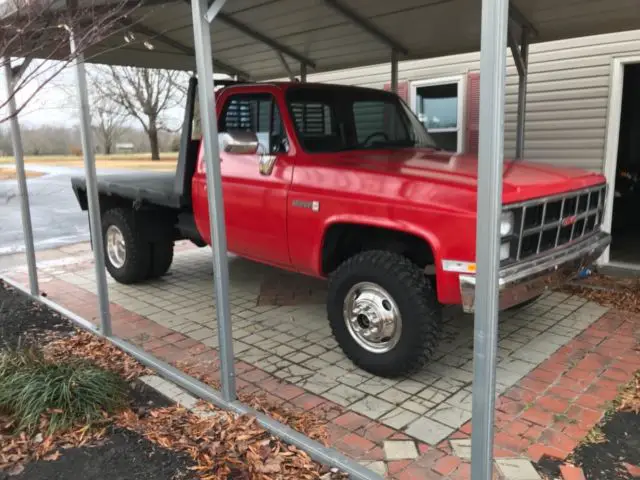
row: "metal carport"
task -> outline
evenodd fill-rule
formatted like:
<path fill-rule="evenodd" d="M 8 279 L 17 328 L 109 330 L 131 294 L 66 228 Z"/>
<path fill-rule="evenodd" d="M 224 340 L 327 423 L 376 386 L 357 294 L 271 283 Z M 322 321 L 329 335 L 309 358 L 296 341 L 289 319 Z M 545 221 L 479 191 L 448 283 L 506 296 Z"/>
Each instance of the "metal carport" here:
<path fill-rule="evenodd" d="M 397 0 L 393 2 L 363 0 L 215 0 L 210 6 L 206 0 L 148 0 L 121 22 L 136 34 L 133 41 L 114 36 L 85 53 L 91 62 L 161 68 L 196 69 L 200 78 L 212 78 L 214 69 L 242 78 L 256 80 L 299 74 L 304 82 L 308 71 L 323 71 L 390 61 L 391 88 L 398 87 L 398 58 L 423 58 L 477 50 L 481 39 L 481 87 L 477 237 L 477 291 L 474 355 L 474 415 L 472 469 L 473 479 L 489 479 L 492 475 L 493 413 L 495 398 L 495 365 L 497 334 L 498 228 L 501 207 L 505 76 L 507 44 L 511 49 L 520 77 L 519 103 L 518 156 L 523 155 L 528 43 L 639 28 L 640 9 L 636 0 L 570 0 L 560 3 L 550 0 Z M 229 307 L 224 212 L 220 207 L 222 199 L 218 151 L 213 82 L 199 82 L 199 93 L 207 166 L 213 248 L 222 374 L 221 395 L 111 334 L 93 151 L 89 128 L 89 109 L 82 57 L 76 63 L 91 226 L 101 311 L 101 334 L 184 387 L 224 407 L 244 414 L 250 410 L 236 401 Z M 358 478 L 378 478 L 358 464 L 259 414 L 261 424 L 287 440 L 308 450 L 318 460 L 336 465 Z M 39 298 L 18 120 L 11 121 L 19 183 L 32 294 Z M 7 93 L 11 95 L 11 69 L 5 61 Z M 96 8 L 108 8 L 109 2 L 85 2 Z M 88 328 L 86 321 L 74 318 Z"/>

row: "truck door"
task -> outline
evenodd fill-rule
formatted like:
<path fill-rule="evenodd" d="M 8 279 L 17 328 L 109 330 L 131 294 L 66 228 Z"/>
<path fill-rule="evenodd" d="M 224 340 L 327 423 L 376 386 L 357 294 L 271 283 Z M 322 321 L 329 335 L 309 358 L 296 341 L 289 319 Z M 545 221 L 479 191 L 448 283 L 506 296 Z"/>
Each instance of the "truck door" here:
<path fill-rule="evenodd" d="M 259 152 L 255 154 L 220 153 L 228 247 L 231 252 L 260 261 L 281 266 L 290 266 L 290 261 L 286 231 L 287 196 L 293 173 L 293 163 L 289 153 L 289 143 L 282 122 L 276 98 L 262 87 L 258 92 L 251 88 L 235 89 L 223 93 L 218 100 L 219 110 L 218 122 L 219 132 L 252 132 L 256 134 L 260 143 Z M 194 198 L 194 212 L 200 232 L 206 233 L 205 239 L 209 239 L 209 221 L 204 174 L 196 175 L 193 181 L 203 183 L 194 189 L 200 199 Z M 260 160 L 262 155 L 272 155 L 275 159 L 271 171 L 260 170 Z"/>

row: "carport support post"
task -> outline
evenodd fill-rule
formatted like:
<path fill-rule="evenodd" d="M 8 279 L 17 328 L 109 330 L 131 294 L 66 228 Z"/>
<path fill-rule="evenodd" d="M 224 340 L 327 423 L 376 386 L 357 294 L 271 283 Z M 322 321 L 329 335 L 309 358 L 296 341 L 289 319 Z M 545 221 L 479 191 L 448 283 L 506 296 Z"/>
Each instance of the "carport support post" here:
<path fill-rule="evenodd" d="M 95 153 L 92 138 L 89 104 L 84 59 L 84 55 L 76 53 L 76 47 L 73 32 L 69 31 L 71 55 L 76 57 L 73 62 L 75 72 L 80 114 L 80 124 L 81 142 L 83 151 L 87 193 L 90 230 L 94 257 L 94 261 L 99 307 L 101 331 L 102 335 L 109 337 L 112 333 L 107 282 L 106 278 L 104 258 L 104 247 L 102 231 L 95 162 Z"/>
<path fill-rule="evenodd" d="M 520 160 L 524 157 L 525 141 L 525 128 L 526 104 L 528 77 L 529 43 L 529 31 L 527 27 L 522 27 L 520 47 L 520 55 L 522 60 L 523 72 L 519 72 L 518 104 L 517 119 L 516 158 Z"/>
<path fill-rule="evenodd" d="M 195 53 L 198 78 L 198 86 L 203 138 L 204 142 L 210 228 L 212 243 L 219 345 L 222 390 L 223 398 L 228 402 L 236 400 L 236 389 L 231 318 L 229 303 L 229 280 L 226 235 L 217 126 L 210 24 L 224 4 L 226 0 L 216 0 L 212 5 L 210 11 L 214 13 L 207 16 L 208 0 L 191 0 L 194 34 Z"/>
<path fill-rule="evenodd" d="M 23 231 L 25 246 L 25 251 L 28 269 L 30 292 L 34 296 L 39 296 L 39 291 L 32 225 L 30 212 L 28 190 L 24 165 L 24 154 L 22 141 L 18 119 L 14 88 L 14 78 L 9 57 L 4 57 L 0 60 L 3 64 L 5 84 L 5 89 L 7 97 L 8 111 L 11 129 L 11 134 L 12 144 L 15 161 Z"/>
<path fill-rule="evenodd" d="M 477 195 L 477 236 L 476 259 L 477 267 L 475 301 L 474 344 L 474 371 L 472 417 L 472 480 L 491 480 L 493 471 L 493 424 L 494 420 L 498 321 L 499 226 L 501 211 L 504 134 L 504 117 L 507 33 L 509 0 L 482 0 L 482 13 L 480 77 L 480 120 Z"/>
<path fill-rule="evenodd" d="M 307 81 L 307 65 L 303 63 L 301 63 L 300 66 L 300 82 L 302 83 L 306 83 Z"/>
<path fill-rule="evenodd" d="M 390 87 L 390 91 L 397 94 L 398 90 L 398 53 L 396 49 L 392 49 L 391 54 L 391 78 Z"/>

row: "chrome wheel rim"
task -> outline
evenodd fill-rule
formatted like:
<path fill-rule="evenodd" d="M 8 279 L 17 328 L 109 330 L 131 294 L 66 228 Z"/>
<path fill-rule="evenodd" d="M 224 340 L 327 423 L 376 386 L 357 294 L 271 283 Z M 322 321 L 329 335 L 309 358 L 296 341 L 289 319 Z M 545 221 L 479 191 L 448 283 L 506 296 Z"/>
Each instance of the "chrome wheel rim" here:
<path fill-rule="evenodd" d="M 110 263 L 117 268 L 122 268 L 126 260 L 126 252 L 124 236 L 119 228 L 114 225 L 110 225 L 107 229 L 106 235 L 107 251 L 107 255 Z"/>
<path fill-rule="evenodd" d="M 343 315 L 348 331 L 356 342 L 367 351 L 380 354 L 388 352 L 396 346 L 400 338 L 402 327 L 402 320 L 399 308 L 391 295 L 384 289 L 378 285 L 370 282 L 360 282 L 353 286 L 346 295 L 343 308 Z"/>

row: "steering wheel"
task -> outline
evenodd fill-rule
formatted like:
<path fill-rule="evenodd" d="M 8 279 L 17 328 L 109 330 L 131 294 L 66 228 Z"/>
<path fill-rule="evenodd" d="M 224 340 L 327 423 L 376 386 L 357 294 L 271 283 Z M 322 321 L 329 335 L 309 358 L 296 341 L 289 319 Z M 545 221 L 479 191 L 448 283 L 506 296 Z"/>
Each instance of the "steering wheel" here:
<path fill-rule="evenodd" d="M 377 131 L 379 132 L 374 132 L 368 136 L 366 138 L 362 143 L 365 147 L 368 143 L 376 137 L 383 137 L 386 142 L 390 142 L 389 136 L 383 131 Z"/>

